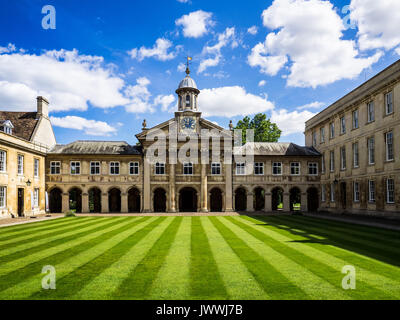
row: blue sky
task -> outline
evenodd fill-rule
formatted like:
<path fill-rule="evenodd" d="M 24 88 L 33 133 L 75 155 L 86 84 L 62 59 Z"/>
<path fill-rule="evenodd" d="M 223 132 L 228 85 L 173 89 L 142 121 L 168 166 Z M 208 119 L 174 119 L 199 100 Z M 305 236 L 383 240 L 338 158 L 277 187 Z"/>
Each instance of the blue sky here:
<path fill-rule="evenodd" d="M 304 144 L 303 129 L 305 120 L 335 101 L 398 59 L 400 52 L 399 23 L 400 2 L 396 0 L 359 0 L 337 1 L 310 0 L 242 1 L 215 0 L 105 1 L 58 1 L 21 0 L 17 1 L 2 1 L 0 5 L 0 110 L 35 110 L 35 96 L 43 95 L 49 98 L 51 115 L 58 143 L 67 143 L 78 139 L 119 140 L 136 143 L 135 134 L 139 132 L 144 118 L 150 127 L 172 117 L 176 102 L 175 91 L 179 82 L 185 75 L 182 67 L 187 55 L 193 56 L 192 75 L 201 91 L 199 106 L 205 117 L 227 128 L 230 119 L 236 122 L 245 115 L 264 112 L 283 129 L 281 140 Z M 51 4 L 56 10 L 56 29 L 42 29 L 42 7 Z M 346 17 L 350 13 L 355 28 L 346 28 L 350 21 Z M 348 4 L 350 11 L 342 11 Z"/>

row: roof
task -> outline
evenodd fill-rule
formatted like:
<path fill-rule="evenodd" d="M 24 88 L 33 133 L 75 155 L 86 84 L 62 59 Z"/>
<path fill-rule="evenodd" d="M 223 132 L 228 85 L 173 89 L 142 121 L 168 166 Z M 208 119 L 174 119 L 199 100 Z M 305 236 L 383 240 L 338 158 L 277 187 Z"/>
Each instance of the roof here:
<path fill-rule="evenodd" d="M 50 150 L 49 154 L 90 154 L 113 155 L 141 155 L 141 147 L 129 145 L 127 142 L 121 141 L 76 141 L 66 145 L 62 145 L 58 144 L 54 148 Z"/>
<path fill-rule="evenodd" d="M 258 142 L 253 143 L 254 149 L 254 155 L 282 156 L 322 156 L 314 147 L 305 147 L 297 145 L 293 143 L 280 143 Z M 247 147 L 251 147 L 250 143 L 247 143 L 243 146 L 239 147 L 235 147 L 235 153 L 245 149 Z"/>
<path fill-rule="evenodd" d="M 192 88 L 197 89 L 197 86 L 194 80 L 188 75 L 180 82 L 178 89 L 187 88 Z"/>
<path fill-rule="evenodd" d="M 30 141 L 33 133 L 38 122 L 37 116 L 37 112 L 18 112 L 0 111 L 0 121 L 10 120 L 14 127 L 13 130 L 13 135 L 24 139 Z"/>

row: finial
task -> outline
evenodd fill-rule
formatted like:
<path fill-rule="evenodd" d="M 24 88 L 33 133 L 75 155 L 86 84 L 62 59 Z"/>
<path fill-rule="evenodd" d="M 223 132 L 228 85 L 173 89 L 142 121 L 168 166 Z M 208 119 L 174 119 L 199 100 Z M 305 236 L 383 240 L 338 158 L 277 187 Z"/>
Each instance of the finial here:
<path fill-rule="evenodd" d="M 142 130 L 146 130 L 147 128 L 146 129 L 147 125 L 146 119 L 145 118 L 142 124 L 142 128 L 143 126 Z"/>
<path fill-rule="evenodd" d="M 230 120 L 229 126 L 230 130 L 233 130 L 234 126 L 232 120 Z"/>
<path fill-rule="evenodd" d="M 189 77 L 190 71 L 189 66 L 190 62 L 192 59 L 192 57 L 188 56 L 187 59 L 187 64 L 186 73 Z"/>

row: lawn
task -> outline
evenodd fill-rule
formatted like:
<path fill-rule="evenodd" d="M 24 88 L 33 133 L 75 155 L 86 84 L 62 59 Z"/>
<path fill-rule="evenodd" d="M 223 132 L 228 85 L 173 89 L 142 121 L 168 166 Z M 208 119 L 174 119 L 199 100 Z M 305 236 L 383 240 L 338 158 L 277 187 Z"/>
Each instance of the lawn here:
<path fill-rule="evenodd" d="M 400 233 L 398 232 L 323 220 L 301 216 L 247 217 L 172 217 L 86 217 L 66 218 L 9 227 L 0 228 L 0 299 L 264 299 L 400 299 Z M 56 290 L 43 290 L 41 284 L 43 276 L 42 267 L 50 264 L 56 268 Z M 356 268 L 356 290 L 346 290 L 342 289 L 342 269 L 346 264 Z"/>

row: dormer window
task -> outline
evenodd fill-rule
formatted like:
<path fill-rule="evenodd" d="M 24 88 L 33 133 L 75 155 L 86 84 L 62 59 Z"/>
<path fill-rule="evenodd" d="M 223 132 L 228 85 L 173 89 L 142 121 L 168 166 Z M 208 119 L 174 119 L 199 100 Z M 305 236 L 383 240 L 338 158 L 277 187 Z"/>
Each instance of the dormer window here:
<path fill-rule="evenodd" d="M 2 122 L 0 126 L 0 130 L 5 133 L 8 134 L 12 135 L 12 131 L 14 127 L 10 120 L 6 120 Z"/>

